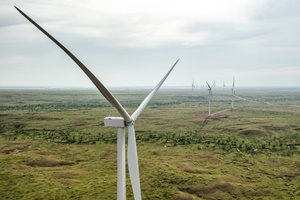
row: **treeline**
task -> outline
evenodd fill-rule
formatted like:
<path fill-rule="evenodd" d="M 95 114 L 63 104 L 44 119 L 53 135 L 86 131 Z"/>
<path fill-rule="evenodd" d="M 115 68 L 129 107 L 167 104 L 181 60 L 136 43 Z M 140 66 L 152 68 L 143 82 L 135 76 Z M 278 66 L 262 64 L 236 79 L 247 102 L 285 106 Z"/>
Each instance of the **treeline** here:
<path fill-rule="evenodd" d="M 111 107 L 111 104 L 107 102 L 102 102 L 98 101 L 100 102 L 90 102 L 74 103 L 70 102 L 66 103 L 49 103 L 41 104 L 27 105 L 7 106 L 0 106 L 0 111 L 13 110 L 26 110 L 34 112 L 34 111 L 45 110 L 62 110 L 77 109 L 82 108 L 80 109 L 86 108 L 84 109 L 91 108 L 96 108 Z"/>
<path fill-rule="evenodd" d="M 229 152 L 238 151 L 245 152 L 253 154 L 276 151 L 283 155 L 300 154 L 300 132 L 290 132 L 290 133 L 278 136 L 271 135 L 260 137 L 233 136 L 223 135 L 214 135 L 214 136 L 203 133 L 187 131 L 188 132 L 137 132 L 136 138 L 138 143 L 156 143 L 168 147 L 173 147 L 179 145 L 197 145 L 197 149 L 205 149 Z M 84 144 L 107 143 L 117 143 L 117 135 L 114 131 L 103 133 L 95 134 L 73 130 L 50 130 L 26 129 L 25 124 L 16 124 L 12 127 L 7 127 L 4 125 L 0 126 L 0 137 L 4 140 L 40 139 L 49 142 L 72 144 Z"/>
<path fill-rule="evenodd" d="M 112 105 L 108 102 L 92 101 L 86 102 L 79 102 L 73 103 L 75 102 L 54 103 L 47 103 L 30 105 L 26 105 L 6 106 L 0 106 L 0 111 L 17 110 L 24 110 L 34 112 L 41 110 L 63 110 L 82 109 L 103 108 L 108 107 L 112 107 Z M 159 102 L 153 102 L 149 104 L 149 106 L 154 107 L 176 105 L 182 104 L 182 102 L 180 101 L 161 102 L 157 101 Z M 125 107 L 138 107 L 140 103 L 136 102 L 124 102 L 126 103 L 122 105 Z"/>
<path fill-rule="evenodd" d="M 171 133 L 157 132 L 159 133 L 148 133 L 138 134 L 136 138 L 140 141 L 158 142 L 164 145 L 169 146 L 183 145 L 198 144 L 198 149 L 210 149 L 226 151 L 241 151 L 251 153 L 259 153 L 269 151 L 281 151 L 283 155 L 290 155 L 290 153 L 300 153 L 299 149 L 300 145 L 300 133 L 296 132 L 278 136 L 253 137 L 233 136 L 223 135 L 213 136 L 195 132 Z"/>

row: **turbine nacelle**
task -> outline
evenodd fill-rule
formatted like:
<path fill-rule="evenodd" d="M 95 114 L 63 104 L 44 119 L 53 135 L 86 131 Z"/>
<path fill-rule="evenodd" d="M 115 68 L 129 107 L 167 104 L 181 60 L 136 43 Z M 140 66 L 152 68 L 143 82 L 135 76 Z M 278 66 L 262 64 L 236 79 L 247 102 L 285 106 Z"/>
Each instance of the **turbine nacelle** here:
<path fill-rule="evenodd" d="M 104 120 L 104 126 L 111 127 L 124 128 L 130 125 L 134 125 L 135 121 L 135 120 L 131 118 L 132 119 L 129 123 L 125 121 L 123 117 L 105 117 Z"/>
<path fill-rule="evenodd" d="M 104 126 L 112 127 L 123 128 L 127 126 L 126 123 L 126 122 L 123 117 L 105 117 L 104 120 Z"/>

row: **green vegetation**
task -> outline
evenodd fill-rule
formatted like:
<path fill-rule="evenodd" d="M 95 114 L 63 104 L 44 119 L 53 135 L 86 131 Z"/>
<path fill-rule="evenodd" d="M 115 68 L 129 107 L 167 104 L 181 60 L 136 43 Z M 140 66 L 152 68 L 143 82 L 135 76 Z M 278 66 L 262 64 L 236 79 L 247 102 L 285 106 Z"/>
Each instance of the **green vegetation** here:
<path fill-rule="evenodd" d="M 247 89 L 237 91 L 237 95 L 254 101 L 234 100 L 235 109 L 230 111 L 231 101 L 230 91 L 216 91 L 213 95 L 212 112 L 217 114 L 207 119 L 207 91 L 203 90 L 197 93 L 186 90 L 161 90 L 141 115 L 135 126 L 139 159 L 142 195 L 143 199 L 193 200 L 198 199 L 300 199 L 300 95 L 298 88 L 287 90 L 266 89 L 263 91 Z M 0 199 L 116 199 L 117 163 L 116 128 L 103 127 L 103 118 L 108 115 L 119 116 L 117 112 L 97 91 L 91 90 L 84 91 L 74 90 L 0 90 Z M 148 90 L 136 90 L 122 91 L 116 90 L 112 92 L 129 112 L 133 112 L 147 94 Z M 129 177 L 127 177 L 127 199 L 133 199 Z"/>

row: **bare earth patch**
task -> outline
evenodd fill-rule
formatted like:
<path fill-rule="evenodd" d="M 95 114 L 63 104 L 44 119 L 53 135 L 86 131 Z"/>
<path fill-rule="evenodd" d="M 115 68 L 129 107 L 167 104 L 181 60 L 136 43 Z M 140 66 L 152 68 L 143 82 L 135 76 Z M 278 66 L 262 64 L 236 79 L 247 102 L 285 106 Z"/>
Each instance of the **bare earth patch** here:
<path fill-rule="evenodd" d="M 210 172 L 206 170 L 198 168 L 198 167 L 191 166 L 187 164 L 182 163 L 178 163 L 177 166 L 183 170 L 185 172 L 195 174 L 210 174 Z"/>
<path fill-rule="evenodd" d="M 208 174 L 208 172 L 204 170 L 196 168 L 190 167 L 186 167 L 182 170 L 188 173 L 197 174 Z"/>
<path fill-rule="evenodd" d="M 0 153 L 4 154 L 8 154 L 22 152 L 29 148 L 32 148 L 32 145 L 30 143 L 26 144 L 19 143 L 15 143 L 1 149 L 0 148 Z"/>
<path fill-rule="evenodd" d="M 237 190 L 232 184 L 228 183 L 223 183 L 221 184 L 217 184 L 209 186 L 203 187 L 192 186 L 190 187 L 178 187 L 179 191 L 187 193 L 193 195 L 204 197 L 204 199 L 228 199 L 233 197 L 231 195 L 236 193 L 237 191 Z"/>
<path fill-rule="evenodd" d="M 45 160 L 34 161 L 28 162 L 26 165 L 33 167 L 50 167 L 65 166 L 69 166 L 74 164 L 70 162 L 59 161 L 52 159 L 43 159 Z"/>
<path fill-rule="evenodd" d="M 100 160 L 108 160 L 110 157 L 118 155 L 117 154 L 117 152 L 116 151 L 108 150 L 110 151 L 106 151 L 103 155 L 102 154 Z"/>
<path fill-rule="evenodd" d="M 226 114 L 215 113 L 217 114 L 213 114 L 209 116 L 206 114 L 201 114 L 193 115 L 193 118 L 202 119 L 208 119 L 206 120 L 212 119 L 216 119 L 214 120 L 220 119 L 227 118 L 230 116 Z"/>
<path fill-rule="evenodd" d="M 256 136 L 261 137 L 269 135 L 263 130 L 255 129 L 245 129 L 247 130 L 242 130 L 239 134 L 239 135 L 251 137 L 255 137 Z"/>

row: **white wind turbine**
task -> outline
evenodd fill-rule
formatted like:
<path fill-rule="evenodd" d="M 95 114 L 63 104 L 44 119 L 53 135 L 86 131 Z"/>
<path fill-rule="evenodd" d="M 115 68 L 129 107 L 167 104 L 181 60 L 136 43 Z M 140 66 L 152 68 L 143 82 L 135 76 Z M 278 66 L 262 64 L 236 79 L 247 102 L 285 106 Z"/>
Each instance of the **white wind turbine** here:
<path fill-rule="evenodd" d="M 213 88 L 216 87 L 216 82 L 215 80 L 211 87 Z"/>
<path fill-rule="evenodd" d="M 84 72 L 90 79 L 102 94 L 118 111 L 122 117 L 105 117 L 104 122 L 105 126 L 109 126 L 118 128 L 117 138 L 118 158 L 118 166 L 117 195 L 117 199 L 122 200 L 126 199 L 126 178 L 125 169 L 125 128 L 128 127 L 128 166 L 134 198 L 136 200 L 140 200 L 141 198 L 139 172 L 137 151 L 135 135 L 134 124 L 137 119 L 149 102 L 159 89 L 163 83 L 178 62 L 179 58 L 159 83 L 154 88 L 142 102 L 135 112 L 130 116 L 124 108 L 119 102 L 107 89 L 74 55 L 66 48 L 46 31 L 34 21 L 19 9 L 15 7 L 18 11 L 43 33 L 47 36 L 65 52 Z"/>
<path fill-rule="evenodd" d="M 195 87 L 196 87 L 194 83 L 194 79 L 192 82 L 192 95 Z"/>
<path fill-rule="evenodd" d="M 212 115 L 211 114 L 211 106 L 212 92 L 212 88 L 213 86 L 215 83 L 215 81 L 213 85 L 212 86 L 212 87 L 206 82 L 206 83 L 208 87 L 209 95 L 208 96 L 209 110 L 209 115 L 208 116 Z"/>

